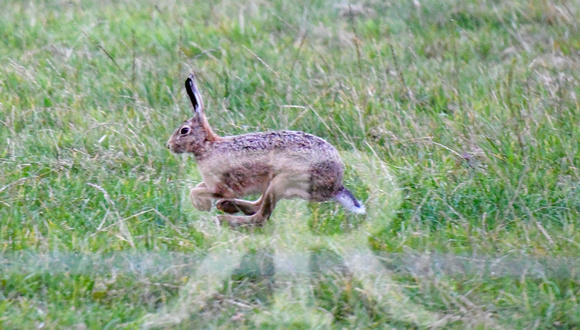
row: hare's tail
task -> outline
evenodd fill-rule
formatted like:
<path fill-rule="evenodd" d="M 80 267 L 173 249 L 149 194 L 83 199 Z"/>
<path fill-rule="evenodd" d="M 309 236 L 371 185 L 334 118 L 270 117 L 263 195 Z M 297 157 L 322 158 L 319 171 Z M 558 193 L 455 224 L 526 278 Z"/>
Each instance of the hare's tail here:
<path fill-rule="evenodd" d="M 355 213 L 360 214 L 364 214 L 366 211 L 365 206 L 354 197 L 353 194 L 344 187 L 342 187 L 339 191 L 333 198 L 341 204 L 348 210 Z"/>

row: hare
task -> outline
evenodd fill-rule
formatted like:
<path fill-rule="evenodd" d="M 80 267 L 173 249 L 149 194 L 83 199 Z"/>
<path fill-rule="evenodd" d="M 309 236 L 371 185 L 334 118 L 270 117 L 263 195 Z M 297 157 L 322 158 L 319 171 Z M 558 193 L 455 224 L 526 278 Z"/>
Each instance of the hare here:
<path fill-rule="evenodd" d="M 296 197 L 312 201 L 321 202 L 333 199 L 337 201 L 350 211 L 361 214 L 365 212 L 365 208 L 342 184 L 344 167 L 338 152 L 331 144 L 319 137 L 299 131 L 282 131 L 262 132 L 222 137 L 214 133 L 205 116 L 202 98 L 192 73 L 185 82 L 185 87 L 193 108 L 193 117 L 183 123 L 173 134 L 166 145 L 174 153 L 190 153 L 194 156 L 203 179 L 190 193 L 191 202 L 196 209 L 208 212 L 216 199 L 216 208 L 226 213 L 218 217 L 221 222 L 226 221 L 232 226 L 256 225 L 261 226 L 268 220 L 276 204 L 280 199 Z M 256 202 L 237 199 L 249 194 L 262 194 Z M 245 215 L 232 215 L 239 212 Z"/>

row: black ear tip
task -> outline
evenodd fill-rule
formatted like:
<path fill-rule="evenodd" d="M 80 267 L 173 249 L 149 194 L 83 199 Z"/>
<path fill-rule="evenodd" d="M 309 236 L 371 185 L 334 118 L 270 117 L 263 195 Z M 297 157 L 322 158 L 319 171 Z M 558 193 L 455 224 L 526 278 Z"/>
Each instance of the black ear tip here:
<path fill-rule="evenodd" d="M 193 74 L 192 74 L 186 79 L 185 83 L 185 87 L 188 95 L 190 99 L 195 111 L 199 110 L 198 109 L 201 105 L 201 98 L 197 89 L 197 87 L 194 80 L 195 79 Z"/>

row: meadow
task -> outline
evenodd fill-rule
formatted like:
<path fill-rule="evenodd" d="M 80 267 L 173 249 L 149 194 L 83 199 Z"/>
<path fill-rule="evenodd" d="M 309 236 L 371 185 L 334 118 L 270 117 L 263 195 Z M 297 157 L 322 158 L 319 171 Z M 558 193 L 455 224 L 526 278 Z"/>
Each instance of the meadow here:
<path fill-rule="evenodd" d="M 580 0 L 391 1 L 363 0 L 359 2 L 258 0 L 181 1 L 0 1 L 0 328 L 119 328 L 162 327 L 427 328 L 580 328 L 580 131 Z M 188 189 L 201 180 L 191 156 L 170 154 L 165 143 L 175 128 L 192 113 L 182 84 L 190 72 L 196 72 L 212 128 L 220 135 L 282 129 L 306 131 L 326 139 L 343 152 L 347 165 L 346 185 L 367 203 L 367 216 L 351 216 L 332 203 L 310 204 L 303 201 L 282 201 L 264 228 L 233 230 L 215 224 L 216 210 L 206 213 L 194 210 L 187 199 Z M 355 265 L 365 258 L 381 261 L 370 278 Z M 366 251 L 358 261 L 351 253 Z"/>

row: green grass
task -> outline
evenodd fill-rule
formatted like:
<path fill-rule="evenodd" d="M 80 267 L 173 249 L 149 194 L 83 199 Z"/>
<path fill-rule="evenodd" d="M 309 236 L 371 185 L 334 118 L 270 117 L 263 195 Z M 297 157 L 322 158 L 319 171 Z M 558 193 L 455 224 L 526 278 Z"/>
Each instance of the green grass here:
<path fill-rule="evenodd" d="M 184 197 L 188 187 L 199 181 L 192 158 L 171 155 L 164 145 L 171 133 L 191 112 L 182 87 L 185 77 L 194 70 L 199 78 L 209 120 L 218 134 L 234 134 L 273 129 L 301 130 L 321 136 L 345 152 L 356 150 L 384 160 L 397 183 L 400 200 L 392 214 L 370 213 L 388 224 L 362 243 L 384 258 L 385 270 L 415 305 L 439 316 L 442 327 L 569 328 L 580 327 L 580 268 L 572 260 L 580 254 L 580 21 L 579 1 L 434 1 L 364 1 L 347 6 L 331 1 L 220 1 L 122 2 L 56 1 L 28 2 L 3 0 L 0 13 L 0 249 L 0 328 L 61 327 L 139 327 L 150 316 L 175 302 L 192 275 L 186 270 L 174 271 L 170 263 L 159 271 L 141 272 L 107 263 L 108 257 L 138 255 L 203 255 L 221 243 L 210 214 L 194 212 Z M 269 311 L 296 302 L 279 300 L 269 257 L 274 252 L 258 248 L 241 260 L 250 270 L 233 272 L 217 294 L 204 299 L 205 309 L 188 317 L 186 324 L 225 327 L 273 326 Z M 282 324 L 304 327 L 319 323 L 335 327 L 369 327 L 387 324 L 399 328 L 427 325 L 394 318 L 361 288 L 360 280 L 340 271 L 326 272 L 316 261 L 319 255 L 341 265 L 340 256 L 312 250 L 314 267 L 322 270 L 309 281 L 311 316 L 292 311 Z M 443 256 L 499 262 L 503 260 L 531 260 L 547 269 L 538 273 L 525 267 L 501 274 L 472 271 L 448 271 L 428 262 L 418 271 L 408 258 Z M 308 225 L 314 236 L 348 235 L 348 226 L 361 224 L 332 205 L 309 205 Z M 45 267 L 38 257 L 57 253 L 78 260 L 95 258 L 95 266 L 85 268 Z M 266 240 L 279 222 L 292 217 L 296 203 L 283 202 L 264 230 L 239 234 Z M 347 185 L 360 197 L 370 197 L 367 189 L 350 164 Z M 30 257 L 32 267 L 17 267 L 16 259 Z M 186 259 L 190 268 L 198 261 Z"/>

